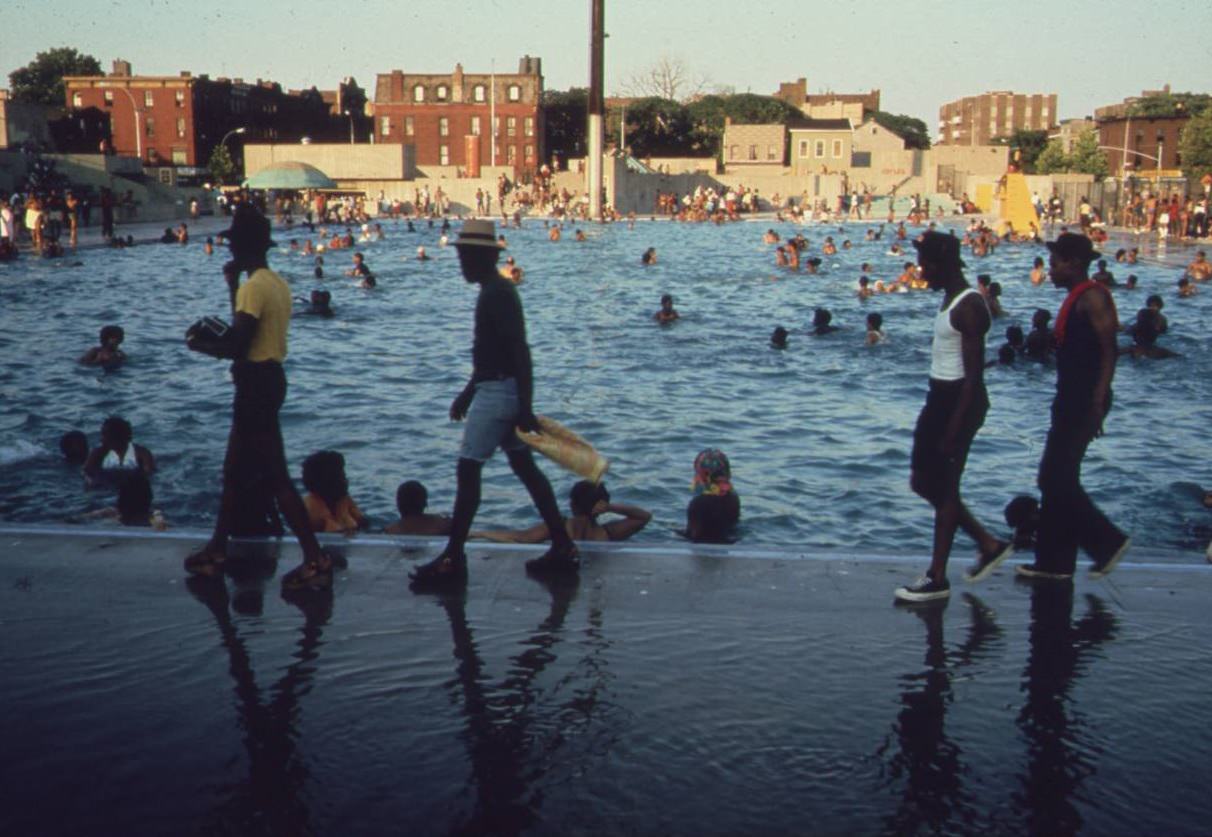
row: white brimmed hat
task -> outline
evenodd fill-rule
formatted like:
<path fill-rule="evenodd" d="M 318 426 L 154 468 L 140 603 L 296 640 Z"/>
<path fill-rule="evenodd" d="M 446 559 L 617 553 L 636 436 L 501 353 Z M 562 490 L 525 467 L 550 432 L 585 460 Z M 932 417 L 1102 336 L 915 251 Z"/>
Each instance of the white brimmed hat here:
<path fill-rule="evenodd" d="M 458 247 L 488 247 L 499 250 L 500 245 L 496 238 L 494 222 L 490 220 L 470 219 L 464 221 L 454 245 Z"/>

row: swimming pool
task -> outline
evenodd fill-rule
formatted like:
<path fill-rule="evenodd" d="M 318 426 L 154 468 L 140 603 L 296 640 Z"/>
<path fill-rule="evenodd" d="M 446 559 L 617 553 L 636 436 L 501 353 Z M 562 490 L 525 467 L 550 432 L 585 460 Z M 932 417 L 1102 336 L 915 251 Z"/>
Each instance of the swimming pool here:
<path fill-rule="evenodd" d="M 548 241 L 542 221 L 527 220 L 521 230 L 506 230 L 510 252 L 525 270 L 522 294 L 536 371 L 536 409 L 573 427 L 613 461 L 606 481 L 616 499 L 650 508 L 656 517 L 638 541 L 669 541 L 684 521 L 694 455 L 708 445 L 727 451 L 743 504 L 742 541 L 804 550 L 929 551 L 931 510 L 908 489 L 910 434 L 926 388 L 930 325 L 939 297 L 926 293 L 883 295 L 861 303 L 853 293 L 861 262 L 874 264 L 873 278 L 894 279 L 904 258 L 887 254 L 892 228 L 877 243 L 862 240 L 866 225 L 773 224 L 784 237 L 802 228 L 817 256 L 826 234 L 853 240 L 814 277 L 774 267 L 773 246 L 761 243 L 767 220 L 718 226 L 651 222 L 586 227 L 588 241 Z M 156 502 L 173 526 L 209 527 L 216 511 L 231 392 L 225 364 L 185 350 L 184 329 L 202 314 L 227 314 L 221 252 L 208 258 L 198 240 L 188 246 L 146 245 L 123 251 L 82 250 L 75 268 L 29 259 L 0 265 L 4 362 L 0 366 L 0 520 L 55 523 L 112 501 L 105 491 L 87 492 L 56 452 L 59 435 L 78 427 L 95 443 L 102 418 L 121 413 L 157 457 Z M 440 228 L 386 223 L 386 240 L 359 246 L 380 281 L 376 291 L 359 290 L 344 276 L 352 251 L 326 254 L 326 281 L 311 279 L 311 260 L 285 248 L 306 232 L 277 230 L 272 264 L 302 297 L 321 285 L 332 291 L 336 318 L 296 317 L 292 327 L 283 427 L 293 473 L 311 451 L 328 448 L 344 452 L 353 496 L 379 527 L 394 518 L 394 488 L 403 479 L 420 479 L 429 486 L 432 511 L 450 510 L 461 426 L 447 420 L 447 408 L 468 376 L 475 288 L 462 280 L 453 248 L 439 247 Z M 1173 248 L 1167 259 L 1133 265 L 1140 289 L 1116 292 L 1122 320 L 1131 318 L 1149 293 L 1162 293 L 1172 329 L 1162 341 L 1183 356 L 1170 361 L 1121 361 L 1107 434 L 1087 455 L 1084 479 L 1093 497 L 1141 545 L 1201 552 L 1211 534 L 1200 487 L 1211 482 L 1205 438 L 1212 372 L 1202 328 L 1212 291 L 1179 301 L 1173 284 L 1192 251 Z M 972 449 L 963 491 L 976 515 L 1001 530 L 1001 508 L 1013 494 L 1032 491 L 1054 385 L 1052 369 L 1022 364 L 989 370 L 990 414 Z M 980 260 L 967 255 L 969 281 L 986 272 L 1002 284 L 1007 317 L 995 323 L 986 354 L 992 360 L 1008 323 L 1028 324 L 1036 306 L 1056 311 L 1063 295 L 1049 284 L 1032 288 L 1026 275 L 1043 248 L 1016 244 Z M 499 456 L 487 468 L 478 527 L 527 526 L 537 518 L 525 492 Z M 112 373 L 74 363 L 110 321 L 125 326 L 128 364 Z M 828 306 L 841 330 L 822 339 L 807 335 L 813 308 Z M 682 320 L 663 328 L 650 319 L 665 291 L 674 294 Z M 871 348 L 863 346 L 865 314 L 880 311 L 888 340 Z M 574 478 L 545 463 L 563 507 Z M 792 331 L 787 351 L 771 350 L 768 337 L 778 323 Z M 643 267 L 639 256 L 650 245 L 658 251 L 657 265 Z M 434 259 L 420 264 L 412 256 L 423 243 Z M 1128 266 L 1112 266 L 1122 281 Z"/>

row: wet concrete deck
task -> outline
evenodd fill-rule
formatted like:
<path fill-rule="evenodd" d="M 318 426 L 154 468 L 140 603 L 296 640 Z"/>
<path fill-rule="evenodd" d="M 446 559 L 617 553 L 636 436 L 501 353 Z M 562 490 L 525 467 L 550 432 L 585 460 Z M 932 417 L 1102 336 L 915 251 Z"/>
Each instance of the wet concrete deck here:
<path fill-rule="evenodd" d="M 920 571 L 925 559 L 719 548 L 609 546 L 589 553 L 576 583 L 549 585 L 526 578 L 521 563 L 534 549 L 488 545 L 471 550 L 471 579 L 464 595 L 414 595 L 407 590 L 406 571 L 438 550 L 435 542 L 379 538 L 343 542 L 348 563 L 331 595 L 281 596 L 277 577 L 298 562 L 295 544 L 245 545 L 221 582 L 188 581 L 179 566 L 200 533 L 71 532 L 0 526 L 0 788 L 0 833 L 13 834 L 801 834 L 806 833 L 1207 834 L 1212 741 L 1207 731 L 1211 569 L 1200 556 L 1136 555 L 1106 581 L 1032 586 L 1015 580 L 1009 564 L 981 586 L 966 587 L 953 569 L 953 599 L 943 607 L 894 607 L 891 590 Z"/>

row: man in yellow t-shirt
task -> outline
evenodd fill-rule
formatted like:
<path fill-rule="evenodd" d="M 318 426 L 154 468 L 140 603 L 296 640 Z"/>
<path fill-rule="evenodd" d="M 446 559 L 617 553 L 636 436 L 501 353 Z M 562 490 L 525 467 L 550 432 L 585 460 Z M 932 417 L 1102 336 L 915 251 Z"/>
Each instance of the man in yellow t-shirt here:
<path fill-rule="evenodd" d="M 194 575 L 219 576 L 226 557 L 226 544 L 237 510 L 241 490 L 269 492 L 270 496 L 257 500 L 274 501 L 301 545 L 304 563 L 283 577 L 283 586 L 289 589 L 326 588 L 332 584 L 332 561 L 318 544 L 303 503 L 288 472 L 278 417 L 288 387 L 282 364 L 287 354 L 287 335 L 293 299 L 287 283 L 267 266 L 266 253 L 272 245 L 269 222 L 250 204 L 240 204 L 234 213 L 231 229 L 224 233 L 233 257 L 223 272 L 234 290 L 240 273 L 246 272 L 250 278 L 234 294 L 234 322 L 222 337 L 187 334 L 187 346 L 192 350 L 232 360 L 231 373 L 235 386 L 232 426 L 223 468 L 223 489 L 219 515 L 209 543 L 186 558 L 185 569 Z"/>

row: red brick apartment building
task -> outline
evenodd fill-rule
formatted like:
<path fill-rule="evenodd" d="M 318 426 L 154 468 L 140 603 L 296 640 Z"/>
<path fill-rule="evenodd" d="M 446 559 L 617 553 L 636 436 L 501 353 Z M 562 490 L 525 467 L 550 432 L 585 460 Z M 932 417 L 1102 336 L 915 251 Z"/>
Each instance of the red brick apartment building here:
<path fill-rule="evenodd" d="M 118 60 L 109 75 L 91 77 L 64 77 L 68 110 L 96 108 L 109 115 L 112 149 L 120 154 L 139 157 L 150 166 L 205 167 L 215 146 L 230 132 L 244 127 L 244 134 L 232 136 L 228 149 L 235 152 L 242 141 L 293 142 L 306 136 L 318 140 L 340 138 L 347 119 L 332 115 L 320 92 L 313 90 L 298 94 L 285 93 L 277 83 L 259 80 L 254 83 L 182 72 L 177 76 L 132 76 L 130 63 Z"/>
<path fill-rule="evenodd" d="M 459 63 L 451 74 L 416 74 L 395 70 L 377 75 L 373 105 L 375 141 L 414 145 L 417 166 L 457 166 L 470 176 L 478 176 L 480 166 L 503 165 L 512 167 L 516 175 L 534 172 L 544 161 L 544 122 L 541 104 L 543 85 L 540 59 L 524 55 L 515 74 L 466 74 Z"/>
<path fill-rule="evenodd" d="M 1018 94 L 1008 91 L 996 91 L 964 98 L 942 105 L 939 112 L 939 133 L 937 145 L 988 145 L 995 137 L 1007 137 L 1017 130 L 1043 130 L 1054 133 L 1058 127 L 1057 94 Z"/>

